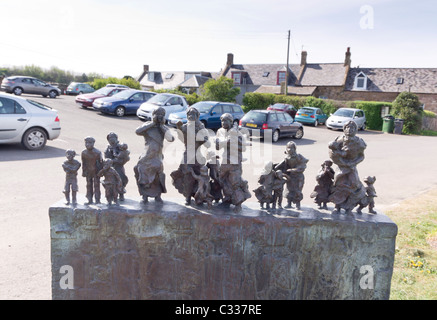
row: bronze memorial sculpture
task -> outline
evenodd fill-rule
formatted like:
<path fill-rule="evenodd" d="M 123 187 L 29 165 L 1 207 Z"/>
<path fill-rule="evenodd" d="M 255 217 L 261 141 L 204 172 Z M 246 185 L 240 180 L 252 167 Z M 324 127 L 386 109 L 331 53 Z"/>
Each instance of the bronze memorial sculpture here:
<path fill-rule="evenodd" d="M 161 194 L 167 192 L 165 184 L 165 175 L 163 171 L 163 148 L 164 138 L 168 141 L 174 141 L 174 137 L 170 133 L 169 128 L 164 125 L 165 121 L 165 108 L 160 107 L 152 112 L 152 121 L 149 121 L 136 129 L 136 134 L 144 137 L 145 143 L 145 151 L 140 157 L 137 164 L 134 168 L 135 176 L 139 192 L 143 199 L 144 204 L 148 202 L 148 197 L 154 197 L 156 202 L 162 203 Z"/>
<path fill-rule="evenodd" d="M 126 186 L 129 180 L 125 172 L 124 166 L 130 159 L 129 155 L 130 153 L 127 144 L 121 143 L 118 141 L 118 137 L 116 133 L 110 132 L 107 136 L 108 145 L 106 151 L 105 149 L 104 155 L 106 159 L 111 159 L 113 168 L 117 171 L 122 181 L 122 188 L 121 188 L 118 196 L 120 201 L 124 201 L 124 195 L 126 192 Z"/>
<path fill-rule="evenodd" d="M 94 196 L 96 204 L 99 204 L 101 195 L 100 190 L 100 179 L 97 174 L 102 168 L 102 155 L 100 151 L 94 147 L 95 141 L 96 140 L 92 137 L 87 136 L 84 140 L 86 149 L 83 150 L 81 155 L 82 161 L 82 169 L 83 171 L 82 176 L 86 178 L 87 193 L 86 196 L 88 200 L 88 204 L 93 204 L 93 196 Z"/>
<path fill-rule="evenodd" d="M 203 203 L 198 196 L 202 193 L 197 193 L 197 189 L 199 188 L 198 178 L 201 174 L 201 169 L 202 165 L 199 160 L 204 160 L 200 152 L 200 147 L 208 142 L 208 134 L 203 124 L 199 120 L 200 112 L 196 109 L 191 107 L 187 109 L 187 124 L 182 124 L 181 120 L 176 124 L 179 131 L 179 138 L 184 144 L 185 148 L 182 160 L 177 170 L 173 171 L 171 175 L 174 187 L 185 197 L 185 204 L 188 205 L 191 203 L 191 199 L 197 194 L 196 204 L 200 204 Z"/>
<path fill-rule="evenodd" d="M 251 197 L 251 195 L 248 189 L 248 184 L 246 180 L 242 179 L 242 154 L 245 150 L 248 144 L 239 130 L 233 126 L 233 118 L 231 114 L 226 113 L 221 116 L 222 127 L 217 131 L 216 144 L 216 150 L 223 150 L 219 172 L 219 179 L 223 192 L 223 205 L 226 206 L 235 205 L 234 212 L 239 213 L 242 209 L 242 203 L 247 199 Z"/>
<path fill-rule="evenodd" d="M 329 202 L 329 198 L 332 188 L 334 176 L 335 173 L 332 167 L 333 162 L 327 159 L 322 165 L 317 175 L 316 179 L 317 183 L 313 191 L 310 196 L 311 198 L 315 198 L 315 201 L 318 205 L 319 209 L 328 209 L 327 204 Z"/>
<path fill-rule="evenodd" d="M 78 189 L 77 176 L 78 171 L 81 166 L 80 162 L 74 159 L 76 152 L 69 148 L 66 152 L 66 158 L 68 159 L 63 162 L 62 167 L 66 174 L 66 179 L 65 183 L 64 192 L 66 200 L 66 205 L 70 204 L 70 189 L 72 196 L 72 203 L 73 205 L 77 204 L 77 193 Z"/>
<path fill-rule="evenodd" d="M 122 193 L 123 189 L 123 185 L 122 180 L 120 176 L 113 166 L 113 160 L 109 159 L 105 159 L 103 163 L 103 167 L 98 173 L 98 177 L 104 177 L 104 181 L 102 183 L 105 189 L 105 196 L 107 201 L 110 206 L 113 202 L 118 205 L 119 204 L 118 199 L 118 195 Z"/>
<path fill-rule="evenodd" d="M 358 205 L 361 200 L 366 197 L 366 190 L 359 178 L 357 169 L 357 165 L 364 160 L 364 151 L 366 147 L 366 143 L 360 138 L 356 136 L 357 130 L 357 126 L 354 121 L 350 121 L 344 125 L 344 135 L 337 138 L 329 144 L 329 155 L 334 164 L 338 165 L 338 170 L 335 175 L 332 191 L 329 197 L 329 201 L 335 203 L 335 209 L 332 213 L 340 213 L 341 209 L 344 209 L 346 213 L 351 213 L 352 209 Z"/>

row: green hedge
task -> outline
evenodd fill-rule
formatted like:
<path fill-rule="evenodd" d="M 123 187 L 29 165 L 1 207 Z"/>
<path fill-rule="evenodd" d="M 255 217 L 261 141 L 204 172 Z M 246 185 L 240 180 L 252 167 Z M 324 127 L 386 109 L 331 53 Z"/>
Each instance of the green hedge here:
<path fill-rule="evenodd" d="M 94 79 L 94 81 L 89 83 L 95 90 L 97 90 L 101 88 L 106 86 L 108 84 L 116 84 L 125 85 L 131 88 L 141 90 L 142 88 L 139 82 L 131 78 L 126 79 L 125 77 L 121 79 L 113 77 L 108 77 L 110 78 L 102 78 Z"/>
<path fill-rule="evenodd" d="M 392 103 L 388 102 L 358 101 L 353 101 L 349 102 L 315 98 L 312 96 L 301 97 L 303 96 L 292 96 L 278 95 L 266 93 L 245 93 L 243 97 L 243 110 L 247 112 L 253 109 L 265 109 L 270 105 L 277 103 L 285 103 L 293 105 L 299 109 L 304 106 L 308 106 L 320 108 L 325 114 L 329 115 L 335 112 L 338 108 L 345 107 L 362 109 L 365 112 L 367 124 L 367 128 L 373 130 L 382 130 L 383 120 L 381 117 L 381 107 L 386 106 L 392 107 Z"/>

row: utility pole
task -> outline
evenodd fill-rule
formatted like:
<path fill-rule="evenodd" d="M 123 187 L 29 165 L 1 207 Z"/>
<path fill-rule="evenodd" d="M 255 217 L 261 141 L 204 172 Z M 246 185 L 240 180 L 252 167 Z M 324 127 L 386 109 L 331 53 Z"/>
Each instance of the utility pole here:
<path fill-rule="evenodd" d="M 288 32 L 288 39 L 287 56 L 287 62 L 286 71 L 285 88 L 285 94 L 287 97 L 288 93 L 288 88 L 289 70 L 289 56 L 290 38 L 290 29 Z"/>

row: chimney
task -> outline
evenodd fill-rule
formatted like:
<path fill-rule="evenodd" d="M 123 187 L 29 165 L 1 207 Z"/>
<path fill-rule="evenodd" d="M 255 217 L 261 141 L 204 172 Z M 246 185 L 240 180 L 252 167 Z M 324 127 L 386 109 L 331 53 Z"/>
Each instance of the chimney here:
<path fill-rule="evenodd" d="M 351 62 L 351 56 L 350 47 L 348 47 L 345 56 L 344 66 L 349 66 L 350 68 Z"/>
<path fill-rule="evenodd" d="M 228 53 L 227 58 L 226 68 L 227 67 L 231 67 L 233 64 L 233 59 L 234 57 L 232 53 Z"/>
<path fill-rule="evenodd" d="M 145 65 L 143 66 L 144 72 L 145 73 L 149 72 L 149 65 Z"/>
<path fill-rule="evenodd" d="M 305 66 L 307 62 L 307 51 L 302 51 L 301 56 L 301 61 L 300 66 Z"/>

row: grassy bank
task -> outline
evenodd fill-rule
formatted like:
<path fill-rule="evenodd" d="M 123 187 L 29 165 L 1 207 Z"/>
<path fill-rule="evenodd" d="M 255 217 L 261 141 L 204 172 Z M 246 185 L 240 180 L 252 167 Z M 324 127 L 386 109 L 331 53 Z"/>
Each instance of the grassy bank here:
<path fill-rule="evenodd" d="M 398 234 L 396 242 L 396 251 L 394 269 L 391 287 L 391 294 L 390 299 L 395 300 L 437 300 L 437 189 L 403 202 L 395 208 L 385 212 L 398 226 Z"/>

